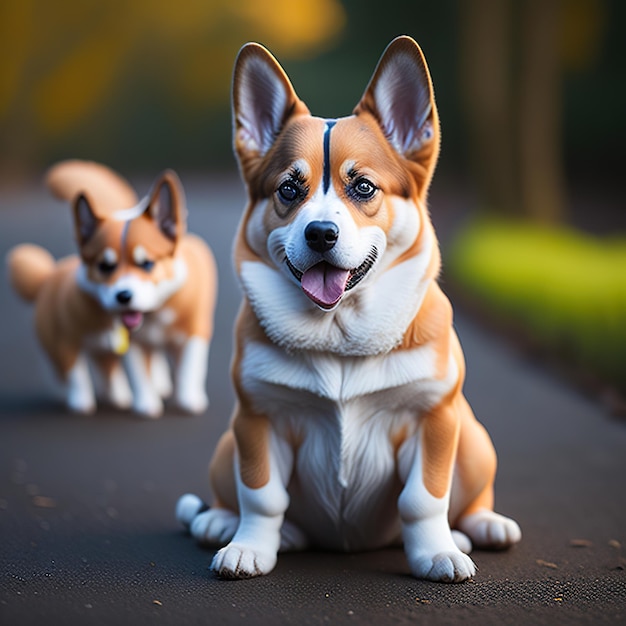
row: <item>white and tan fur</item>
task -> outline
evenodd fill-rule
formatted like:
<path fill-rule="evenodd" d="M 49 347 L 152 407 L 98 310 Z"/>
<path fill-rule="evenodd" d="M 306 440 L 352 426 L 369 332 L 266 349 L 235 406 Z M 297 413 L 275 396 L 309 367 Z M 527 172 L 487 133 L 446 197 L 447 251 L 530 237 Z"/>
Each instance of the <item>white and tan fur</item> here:
<path fill-rule="evenodd" d="M 67 405 L 76 412 L 89 413 L 96 409 L 96 393 L 90 373 L 89 361 L 104 383 L 106 399 L 118 408 L 130 408 L 142 415 L 156 417 L 162 414 L 164 398 L 174 393 L 178 405 L 188 412 L 199 413 L 207 407 L 206 376 L 217 281 L 214 259 L 208 247 L 200 238 L 186 233 L 186 207 L 182 185 L 174 172 L 166 171 L 156 181 L 150 193 L 140 201 L 131 186 L 119 174 L 100 164 L 82 161 L 64 161 L 51 168 L 46 177 L 47 185 L 57 197 L 71 202 L 79 254 L 56 262 L 45 249 L 29 244 L 18 246 L 9 253 L 8 260 L 11 279 L 16 291 L 26 299 L 35 303 L 35 326 L 41 344 L 67 388 Z M 175 386 L 172 380 L 167 352 L 171 352 L 175 363 Z"/>
<path fill-rule="evenodd" d="M 235 242 L 235 264 L 245 296 L 236 325 L 236 346 L 232 370 L 237 399 L 232 425 L 219 442 L 209 470 L 215 502 L 207 511 L 198 498 L 188 493 L 178 501 L 177 516 L 201 544 L 224 545 L 213 558 L 212 569 L 224 578 L 242 578 L 268 573 L 275 566 L 278 551 L 309 546 L 341 550 L 365 550 L 403 543 L 411 571 L 416 577 L 446 582 L 467 580 L 476 570 L 467 553 L 473 545 L 503 549 L 522 537 L 517 523 L 493 512 L 493 484 L 497 460 L 489 436 L 473 415 L 462 393 L 465 367 L 461 348 L 452 326 L 452 308 L 437 284 L 440 262 L 438 245 L 426 207 L 426 196 L 439 151 L 439 125 L 430 76 L 422 52 L 412 39 L 402 36 L 390 43 L 352 116 L 330 121 L 311 116 L 271 53 L 255 43 L 244 46 L 235 65 L 233 90 L 235 147 L 250 199 Z"/>

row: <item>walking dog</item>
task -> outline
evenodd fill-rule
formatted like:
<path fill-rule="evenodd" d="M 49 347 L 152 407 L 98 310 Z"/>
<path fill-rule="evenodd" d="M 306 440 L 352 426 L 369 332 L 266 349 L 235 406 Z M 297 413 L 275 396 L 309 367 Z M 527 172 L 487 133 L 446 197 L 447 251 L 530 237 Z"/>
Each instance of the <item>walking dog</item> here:
<path fill-rule="evenodd" d="M 72 203 L 78 254 L 56 262 L 45 249 L 27 243 L 11 250 L 8 259 L 11 280 L 17 292 L 25 299 L 35 303 L 35 326 L 41 344 L 67 388 L 67 405 L 76 412 L 89 413 L 95 411 L 96 399 L 88 361 L 103 378 L 106 399 L 118 408 L 132 408 L 135 412 L 151 417 L 159 416 L 163 410 L 163 398 L 174 392 L 178 406 L 191 413 L 203 412 L 209 402 L 205 390 L 208 354 L 217 280 L 214 260 L 209 248 L 200 238 L 186 233 L 186 208 L 182 185 L 174 172 L 166 171 L 158 178 L 149 194 L 140 201 L 127 181 L 104 165 L 81 161 L 64 161 L 50 169 L 46 182 L 55 195 Z M 175 392 L 166 354 L 167 349 L 172 351 L 176 360 Z"/>

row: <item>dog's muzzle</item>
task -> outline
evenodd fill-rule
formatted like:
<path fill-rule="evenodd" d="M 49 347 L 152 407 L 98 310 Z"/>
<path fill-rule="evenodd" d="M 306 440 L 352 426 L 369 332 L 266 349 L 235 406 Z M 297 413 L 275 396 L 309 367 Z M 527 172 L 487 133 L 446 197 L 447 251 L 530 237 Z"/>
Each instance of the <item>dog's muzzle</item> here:
<path fill-rule="evenodd" d="M 376 261 L 378 254 L 376 248 L 372 248 L 363 263 L 356 268 L 349 270 L 337 267 L 325 261 L 321 261 L 304 271 L 298 269 L 286 257 L 286 263 L 291 272 L 300 283 L 305 294 L 322 309 L 329 310 L 335 307 L 346 292 L 353 288 L 365 277 Z M 321 246 L 326 244 L 318 244 Z"/>

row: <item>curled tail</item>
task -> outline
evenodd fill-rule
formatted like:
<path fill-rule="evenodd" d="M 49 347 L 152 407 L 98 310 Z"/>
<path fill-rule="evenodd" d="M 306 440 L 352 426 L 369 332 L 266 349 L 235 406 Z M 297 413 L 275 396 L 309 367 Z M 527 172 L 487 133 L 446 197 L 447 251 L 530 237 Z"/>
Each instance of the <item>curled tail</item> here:
<path fill-rule="evenodd" d="M 48 251 L 39 246 L 31 244 L 22 244 L 12 249 L 7 256 L 10 282 L 17 293 L 24 299 L 28 301 L 34 301 L 43 285 L 53 272 L 56 264 L 54 259 Z"/>
<path fill-rule="evenodd" d="M 104 165 L 95 162 L 76 160 L 66 160 L 56 164 L 49 169 L 45 178 L 46 185 L 56 198 L 73 202 L 80 193 L 86 193 L 98 212 L 105 213 L 134 206 L 138 201 L 136 193 L 128 181 L 116 172 Z"/>

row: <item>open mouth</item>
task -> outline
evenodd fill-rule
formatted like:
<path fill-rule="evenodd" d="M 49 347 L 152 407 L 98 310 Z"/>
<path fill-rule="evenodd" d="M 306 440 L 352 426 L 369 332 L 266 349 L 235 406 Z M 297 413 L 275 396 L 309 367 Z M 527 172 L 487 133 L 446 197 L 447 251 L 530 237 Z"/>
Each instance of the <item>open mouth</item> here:
<path fill-rule="evenodd" d="M 321 261 L 304 272 L 297 269 L 287 258 L 286 263 L 293 275 L 301 284 L 302 289 L 309 298 L 323 309 L 331 309 L 337 304 L 345 292 L 353 288 L 360 282 L 375 263 L 377 256 L 377 249 L 373 248 L 360 266 L 352 270 L 347 270 L 331 265 L 325 261 Z"/>
<path fill-rule="evenodd" d="M 143 313 L 139 311 L 127 311 L 122 313 L 120 317 L 123 324 L 129 331 L 133 331 L 139 328 L 143 322 Z"/>

